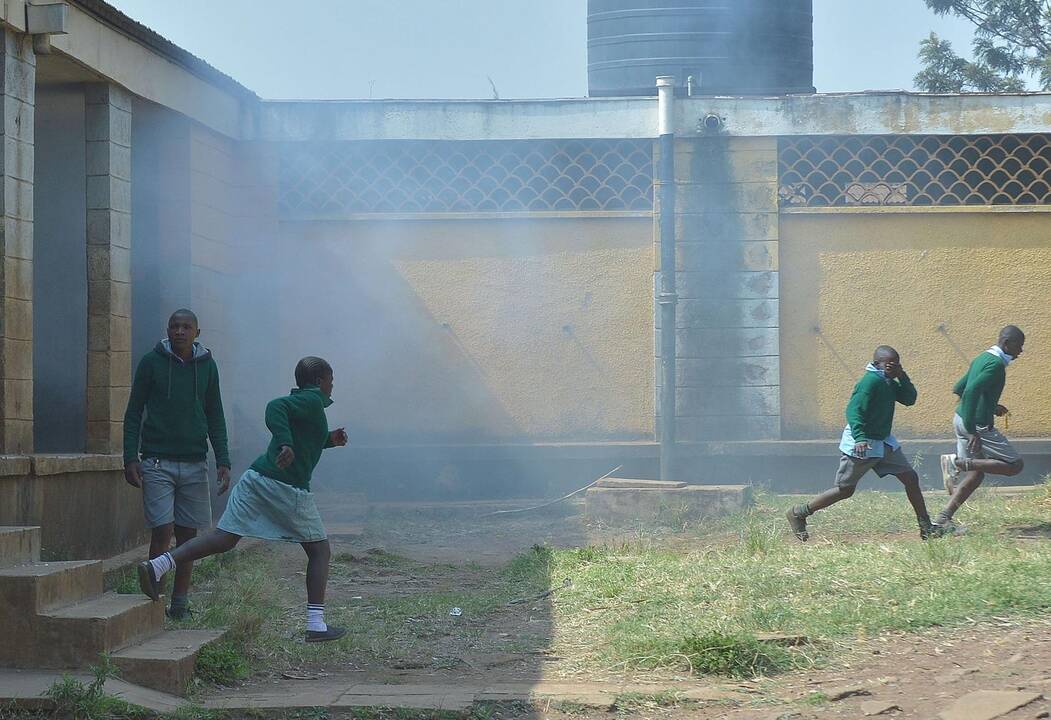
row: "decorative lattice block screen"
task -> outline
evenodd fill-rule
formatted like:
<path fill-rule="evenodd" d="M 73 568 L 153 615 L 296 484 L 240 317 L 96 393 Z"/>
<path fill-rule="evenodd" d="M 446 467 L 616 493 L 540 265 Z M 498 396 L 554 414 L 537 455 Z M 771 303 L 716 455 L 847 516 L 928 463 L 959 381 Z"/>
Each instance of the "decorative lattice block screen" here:
<path fill-rule="evenodd" d="M 779 150 L 780 198 L 782 206 L 910 205 L 915 206 L 976 205 L 1034 205 L 1051 204 L 1051 135 L 995 135 L 991 136 L 867 136 L 782 138 Z"/>
<path fill-rule="evenodd" d="M 652 141 L 630 140 L 547 140 L 539 141 L 481 141 L 459 142 L 394 141 L 347 142 L 322 145 L 289 145 L 281 156 L 280 207 L 283 216 L 334 217 L 362 214 L 652 211 L 653 181 Z"/>

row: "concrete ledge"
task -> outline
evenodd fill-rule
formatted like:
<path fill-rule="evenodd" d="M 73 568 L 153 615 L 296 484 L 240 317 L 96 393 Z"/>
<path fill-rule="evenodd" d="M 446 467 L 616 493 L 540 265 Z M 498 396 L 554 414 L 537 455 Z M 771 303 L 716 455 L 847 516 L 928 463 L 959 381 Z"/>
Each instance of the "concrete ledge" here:
<path fill-rule="evenodd" d="M 32 466 L 33 474 L 37 476 L 48 476 L 71 473 L 88 472 L 109 472 L 123 469 L 123 459 L 121 455 L 62 454 L 32 455 Z"/>
<path fill-rule="evenodd" d="M 13 476 L 24 476 L 30 474 L 32 465 L 31 458 L 27 456 L 18 456 L 4 455 L 0 457 L 0 477 Z"/>
<path fill-rule="evenodd" d="M 748 507 L 753 501 L 751 487 L 742 485 L 690 485 L 682 488 L 628 487 L 613 488 L 595 487 L 585 492 L 585 513 L 588 519 L 615 524 L 628 524 L 640 521 L 661 524 L 680 525 L 686 521 L 722 516 Z"/>

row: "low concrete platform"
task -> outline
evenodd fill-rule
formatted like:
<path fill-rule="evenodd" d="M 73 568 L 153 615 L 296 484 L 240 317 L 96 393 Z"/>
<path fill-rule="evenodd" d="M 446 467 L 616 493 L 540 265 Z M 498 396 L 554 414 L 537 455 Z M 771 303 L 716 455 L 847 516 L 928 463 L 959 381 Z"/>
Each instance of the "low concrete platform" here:
<path fill-rule="evenodd" d="M 680 525 L 684 522 L 724 515 L 739 511 L 751 505 L 753 501 L 752 488 L 746 485 L 687 485 L 683 483 L 648 481 L 619 480 L 620 485 L 612 487 L 598 485 L 585 492 L 585 513 L 588 519 L 615 525 L 641 523 L 661 525 Z"/>

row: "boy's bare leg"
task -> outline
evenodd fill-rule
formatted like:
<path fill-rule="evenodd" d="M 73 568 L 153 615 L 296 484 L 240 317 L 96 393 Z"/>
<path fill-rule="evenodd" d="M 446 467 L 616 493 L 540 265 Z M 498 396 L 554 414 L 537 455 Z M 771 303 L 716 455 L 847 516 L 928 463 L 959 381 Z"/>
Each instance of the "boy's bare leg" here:
<path fill-rule="evenodd" d="M 931 524 L 930 518 L 920 484 L 918 475 L 914 470 L 895 475 L 904 487 L 908 499 L 914 511 L 921 529 L 921 531 L 928 531 Z M 922 537 L 926 537 L 925 532 L 921 532 Z"/>
<path fill-rule="evenodd" d="M 956 464 L 963 471 L 960 477 L 960 481 L 945 508 L 938 516 L 935 521 L 938 526 L 945 526 L 950 525 L 954 514 L 982 483 L 986 474 L 990 474 L 1010 477 L 1019 474 L 1024 466 L 1024 461 L 1019 458 L 1013 462 L 991 459 L 957 459 Z"/>
<path fill-rule="evenodd" d="M 149 560 L 161 555 L 170 549 L 173 530 L 173 523 L 151 528 L 151 535 L 149 553 Z"/>
<path fill-rule="evenodd" d="M 329 540 L 325 540 L 301 544 L 308 557 L 306 576 L 307 597 L 306 638 L 307 642 L 322 642 L 336 640 L 346 635 L 345 629 L 329 625 L 324 621 L 324 602 L 329 570 L 331 552 Z"/>
<path fill-rule="evenodd" d="M 315 605 L 323 605 L 325 601 L 325 596 L 328 579 L 331 553 L 328 539 L 317 542 L 307 543 L 300 543 L 307 555 L 306 585 L 308 604 Z"/>
<path fill-rule="evenodd" d="M 1024 467 L 1024 461 L 1020 458 L 1014 462 L 1006 462 L 1001 460 L 991 459 L 957 459 L 955 463 L 961 471 L 974 471 L 985 474 L 989 474 L 1001 476 L 1014 476 L 1020 473 Z"/>
<path fill-rule="evenodd" d="M 850 498 L 855 493 L 856 486 L 848 487 L 834 487 L 821 493 L 806 504 L 812 513 L 826 508 L 840 501 Z"/>
<path fill-rule="evenodd" d="M 173 585 L 172 594 L 176 596 L 184 596 L 188 593 L 191 584 L 192 576 L 193 561 L 187 561 L 177 566 Z M 174 529 L 175 538 L 177 547 L 181 547 L 197 536 L 197 529 L 184 527 L 176 525 Z"/>
<path fill-rule="evenodd" d="M 206 534 L 193 538 L 170 552 L 171 557 L 177 568 L 184 564 L 191 564 L 197 560 L 232 550 L 242 537 L 219 529 L 215 529 Z"/>

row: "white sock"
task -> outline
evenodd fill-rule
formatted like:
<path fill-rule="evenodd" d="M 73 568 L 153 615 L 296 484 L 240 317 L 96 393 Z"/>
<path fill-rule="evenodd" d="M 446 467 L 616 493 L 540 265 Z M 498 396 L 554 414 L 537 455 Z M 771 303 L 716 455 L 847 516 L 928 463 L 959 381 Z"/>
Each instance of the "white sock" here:
<path fill-rule="evenodd" d="M 163 577 L 166 573 L 175 568 L 175 563 L 169 552 L 167 552 L 149 561 L 153 569 L 155 576 L 158 580 Z"/>
<path fill-rule="evenodd" d="M 307 631 L 322 632 L 328 631 L 327 625 L 324 620 L 324 604 L 307 604 L 307 622 L 306 627 Z"/>

